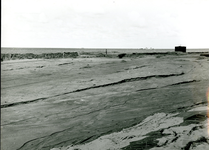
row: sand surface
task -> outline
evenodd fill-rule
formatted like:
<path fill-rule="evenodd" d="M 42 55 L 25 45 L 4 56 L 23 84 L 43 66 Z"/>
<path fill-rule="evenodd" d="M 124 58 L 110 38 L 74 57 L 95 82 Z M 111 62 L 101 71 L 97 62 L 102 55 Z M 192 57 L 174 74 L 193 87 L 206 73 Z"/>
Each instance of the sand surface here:
<path fill-rule="evenodd" d="M 70 149 L 151 149 L 179 149 L 183 148 L 194 149 L 203 149 L 209 145 L 207 130 L 207 104 L 206 93 L 209 86 L 209 62 L 207 57 L 200 57 L 199 54 L 184 54 L 180 55 L 146 55 L 138 57 L 110 58 L 80 58 L 37 60 L 5 61 L 1 63 L 1 150 L 8 150 L 16 149 L 23 150 L 35 150 L 39 149 L 43 150 Z"/>

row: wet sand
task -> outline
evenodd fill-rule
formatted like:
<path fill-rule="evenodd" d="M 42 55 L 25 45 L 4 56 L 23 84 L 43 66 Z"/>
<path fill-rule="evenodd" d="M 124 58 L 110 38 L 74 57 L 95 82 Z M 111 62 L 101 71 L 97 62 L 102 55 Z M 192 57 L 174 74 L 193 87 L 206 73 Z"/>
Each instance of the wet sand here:
<path fill-rule="evenodd" d="M 110 58 L 105 57 L 97 58 L 78 58 L 58 59 L 16 60 L 6 61 L 2 62 L 1 77 L 1 149 L 6 150 L 16 149 L 25 150 L 32 149 L 30 150 L 69 149 L 77 148 L 84 149 L 137 149 L 179 149 L 183 148 L 194 149 L 208 147 L 207 121 L 207 104 L 206 93 L 209 86 L 209 58 L 196 54 L 174 54 L 172 55 L 145 55 L 134 57 L 125 57 L 121 59 L 116 57 Z M 182 143 L 184 138 L 189 139 Z"/>

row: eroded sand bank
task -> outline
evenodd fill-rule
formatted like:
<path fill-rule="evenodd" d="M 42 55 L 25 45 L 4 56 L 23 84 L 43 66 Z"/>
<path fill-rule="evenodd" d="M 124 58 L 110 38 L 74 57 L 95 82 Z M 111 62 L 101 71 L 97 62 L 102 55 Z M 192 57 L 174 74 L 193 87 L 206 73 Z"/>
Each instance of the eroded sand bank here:
<path fill-rule="evenodd" d="M 149 146 L 154 140 L 157 141 L 156 147 L 151 148 L 151 150 L 158 150 L 177 149 L 175 150 L 184 149 L 209 149 L 209 136 L 207 132 L 208 125 L 207 123 L 207 119 L 199 124 L 180 125 L 185 121 L 183 117 L 178 117 L 177 114 L 173 114 L 157 113 L 148 117 L 139 124 L 129 128 L 123 129 L 122 131 L 109 134 L 101 137 L 91 142 L 85 144 L 79 145 L 71 145 L 67 147 L 54 148 L 50 150 L 73 150 L 77 149 L 82 150 L 103 150 L 116 149 L 118 150 L 123 148 L 128 149 L 145 149 L 149 148 Z M 133 142 L 138 141 L 147 138 L 146 144 L 144 148 L 133 144 L 131 146 L 130 143 Z M 157 136 L 150 141 L 149 136 L 154 136 L 148 134 L 156 131 L 160 131 L 162 137 L 160 138 Z M 197 110 L 200 108 L 196 108 Z M 206 108 L 208 107 L 203 107 Z"/>

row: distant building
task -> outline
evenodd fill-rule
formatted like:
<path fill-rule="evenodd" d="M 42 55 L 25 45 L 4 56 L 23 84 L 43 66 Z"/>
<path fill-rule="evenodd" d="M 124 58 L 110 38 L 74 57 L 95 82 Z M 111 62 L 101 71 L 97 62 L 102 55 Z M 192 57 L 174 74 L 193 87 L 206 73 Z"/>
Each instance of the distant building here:
<path fill-rule="evenodd" d="M 186 47 L 184 46 L 176 46 L 175 49 L 176 52 L 186 52 Z"/>

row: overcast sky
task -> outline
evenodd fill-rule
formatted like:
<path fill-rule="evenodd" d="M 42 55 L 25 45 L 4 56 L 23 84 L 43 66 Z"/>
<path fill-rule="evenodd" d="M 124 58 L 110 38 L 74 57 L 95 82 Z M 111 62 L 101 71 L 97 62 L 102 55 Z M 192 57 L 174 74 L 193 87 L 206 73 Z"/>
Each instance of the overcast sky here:
<path fill-rule="evenodd" d="M 2 0 L 2 43 L 2 47 L 35 47 L 80 48 L 143 48 L 147 47 L 158 48 L 173 48 L 177 45 L 184 45 L 190 48 L 209 48 L 209 0 Z"/>

